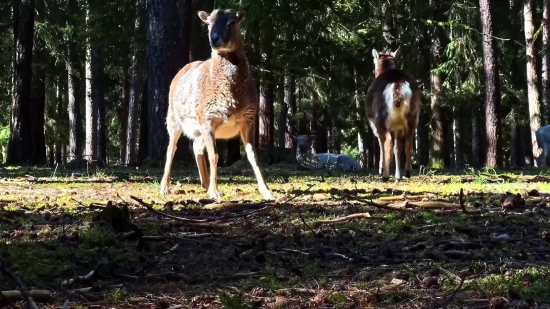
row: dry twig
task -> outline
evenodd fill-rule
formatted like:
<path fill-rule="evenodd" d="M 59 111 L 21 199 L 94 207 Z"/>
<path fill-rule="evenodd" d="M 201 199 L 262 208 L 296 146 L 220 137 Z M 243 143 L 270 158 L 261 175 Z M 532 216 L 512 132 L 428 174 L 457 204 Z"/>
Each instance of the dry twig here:
<path fill-rule="evenodd" d="M 479 214 L 482 213 L 478 210 L 468 210 L 465 206 L 464 199 L 464 195 L 463 188 L 461 188 L 459 194 L 459 200 L 460 206 L 463 212 L 467 214 Z"/>
<path fill-rule="evenodd" d="M 355 196 L 349 194 L 343 193 L 343 196 L 350 199 L 363 203 L 369 206 L 373 206 L 382 209 L 390 210 L 395 211 L 404 211 L 411 212 L 412 210 L 404 208 L 398 208 L 390 206 L 380 204 Z"/>
<path fill-rule="evenodd" d="M 358 213 L 346 216 L 333 219 L 329 220 L 320 220 L 313 223 L 313 227 L 316 227 L 320 225 L 338 223 L 345 222 L 349 221 L 353 219 L 364 219 L 369 218 L 371 217 L 369 213 L 367 212 L 365 213 Z"/>
<path fill-rule="evenodd" d="M 217 218 L 193 219 L 185 218 L 176 216 L 156 210 L 152 206 L 145 202 L 143 200 L 133 196 L 129 196 L 134 200 L 147 209 L 151 212 L 158 215 L 173 219 L 177 221 L 196 225 L 203 226 L 216 226 L 211 224 L 205 224 L 211 222 L 246 217 L 253 214 L 259 213 L 268 209 L 268 206 L 256 210 L 241 214 L 235 215 L 225 216 Z"/>

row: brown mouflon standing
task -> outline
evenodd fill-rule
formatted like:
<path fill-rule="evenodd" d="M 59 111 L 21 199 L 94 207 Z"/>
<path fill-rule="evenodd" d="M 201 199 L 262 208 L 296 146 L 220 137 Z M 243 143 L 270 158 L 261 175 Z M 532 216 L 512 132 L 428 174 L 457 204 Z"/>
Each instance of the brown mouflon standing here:
<path fill-rule="evenodd" d="M 214 10 L 209 14 L 203 11 L 198 12 L 198 16 L 208 25 L 209 40 L 212 50 L 211 59 L 192 62 L 183 67 L 174 78 L 170 86 L 169 103 L 166 123 L 170 138 L 164 174 L 161 184 L 161 194 L 167 194 L 169 190 L 171 165 L 176 148 L 176 144 L 182 133 L 192 141 L 202 187 L 206 189 L 210 198 L 220 201 L 221 195 L 217 186 L 217 168 L 218 156 L 215 143 L 215 139 L 229 139 L 239 134 L 245 146 L 246 154 L 256 176 L 260 192 L 265 200 L 275 200 L 274 196 L 265 183 L 259 168 L 253 146 L 255 114 L 259 104 L 254 82 L 250 72 L 248 61 L 244 52 L 243 41 L 240 31 L 240 25 L 246 16 L 246 11 Z M 207 150 L 210 166 L 210 177 L 208 174 L 204 150 Z"/>
<path fill-rule="evenodd" d="M 391 161 L 392 140 L 396 139 L 393 144 L 393 151 L 396 163 L 395 177 L 397 182 L 401 180 L 400 147 L 404 140 L 406 156 L 406 177 L 411 177 L 411 162 L 412 148 L 416 129 L 418 124 L 421 102 L 421 93 L 417 82 L 409 73 L 396 67 L 396 60 L 400 55 L 399 47 L 395 52 L 387 52 L 377 53 L 376 48 L 372 50 L 375 68 L 375 78 L 367 92 L 366 115 L 374 134 L 378 138 L 380 147 L 380 156 L 379 171 L 384 181 L 388 180 Z"/>

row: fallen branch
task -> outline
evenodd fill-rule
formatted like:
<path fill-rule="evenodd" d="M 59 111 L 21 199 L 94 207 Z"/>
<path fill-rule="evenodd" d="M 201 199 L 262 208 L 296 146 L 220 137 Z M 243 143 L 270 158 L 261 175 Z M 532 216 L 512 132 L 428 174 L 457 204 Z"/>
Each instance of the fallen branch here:
<path fill-rule="evenodd" d="M 455 297 L 461 289 L 464 283 L 466 277 L 462 277 L 459 284 L 450 297 L 446 302 L 447 303 L 443 306 L 441 307 L 444 309 L 448 307 L 453 301 Z"/>
<path fill-rule="evenodd" d="M 408 196 L 403 194 L 404 195 L 392 196 L 382 197 L 378 198 L 378 201 L 382 201 L 386 202 L 393 201 L 397 201 L 405 199 L 407 200 L 418 199 L 429 198 L 434 196 L 433 194 L 429 194 L 415 195 Z"/>
<path fill-rule="evenodd" d="M 46 302 L 52 299 L 52 295 L 50 291 L 48 290 L 29 290 L 28 293 L 31 298 L 39 302 Z M 6 290 L 8 291 L 4 291 L 0 292 L 5 298 L 11 301 L 15 301 L 20 299 L 24 299 L 26 297 L 18 290 Z"/>
<path fill-rule="evenodd" d="M 365 199 L 359 198 L 359 197 L 344 193 L 343 196 L 350 199 L 363 203 L 369 206 L 373 206 L 382 209 L 390 210 L 395 211 L 404 211 L 411 212 L 412 210 L 404 208 L 398 208 L 381 204 L 376 203 Z"/>
<path fill-rule="evenodd" d="M 2 291 L 0 291 L 0 307 L 5 307 L 7 308 L 8 306 L 13 309 L 17 309 L 13 304 L 11 300 L 4 295 Z"/>
<path fill-rule="evenodd" d="M 206 224 L 212 222 L 238 218 L 246 217 L 250 215 L 258 213 L 270 208 L 268 206 L 249 212 L 241 214 L 225 216 L 217 218 L 193 219 L 185 218 L 176 216 L 156 210 L 152 206 L 145 202 L 143 200 L 133 196 L 129 196 L 134 200 L 151 212 L 158 215 L 173 219 L 177 221 L 192 224 L 196 226 L 208 226 L 212 227 L 220 225 Z"/>
<path fill-rule="evenodd" d="M 463 212 L 463 213 L 470 214 L 479 214 L 482 212 L 478 210 L 470 210 L 465 207 L 464 198 L 463 188 L 461 188 L 459 194 L 459 200 L 460 206 Z"/>
<path fill-rule="evenodd" d="M 216 203 L 208 204 L 204 205 L 204 208 L 213 210 L 214 209 L 218 210 L 227 209 L 235 210 L 238 209 L 247 209 L 264 206 L 266 205 L 266 202 L 248 203 L 237 203 L 229 202 L 227 203 Z"/>
<path fill-rule="evenodd" d="M 95 276 L 96 276 L 99 270 L 105 263 L 101 260 L 92 271 L 91 271 L 87 274 L 83 276 L 77 276 L 68 280 L 66 280 L 62 282 L 62 286 L 69 287 L 74 283 L 87 282 L 93 278 Z"/>
<path fill-rule="evenodd" d="M 406 201 L 401 203 L 396 203 L 388 205 L 388 206 L 398 208 L 405 208 L 416 207 L 426 209 L 456 209 L 461 207 L 461 204 L 442 202 L 434 201 L 416 202 L 412 202 Z"/>
<path fill-rule="evenodd" d="M 345 222 L 349 221 L 353 219 L 364 219 L 369 218 L 371 217 L 369 213 L 357 213 L 355 214 L 354 214 L 329 220 L 321 220 L 317 221 L 312 224 L 313 227 L 316 227 L 320 225 L 338 223 Z"/>
<path fill-rule="evenodd" d="M 23 296 L 27 302 L 28 305 L 30 309 L 37 309 L 39 308 L 29 293 L 27 288 L 25 284 L 21 281 L 21 279 L 17 276 L 9 269 L 5 266 L 5 262 L 0 260 L 0 271 L 1 273 L 15 281 L 20 289 L 20 291 Z M 7 297 L 5 293 L 2 294 Z"/>
<path fill-rule="evenodd" d="M 317 233 L 308 225 L 303 216 L 301 212 L 300 207 L 295 207 L 300 218 L 305 227 L 315 236 L 317 237 Z M 305 193 L 315 186 L 315 184 L 312 184 L 305 190 L 299 195 L 301 195 L 305 194 Z M 298 195 L 299 194 L 295 194 L 295 196 L 287 201 L 287 202 L 297 197 Z"/>
<path fill-rule="evenodd" d="M 152 236 L 142 236 L 141 239 L 145 241 L 170 240 L 178 240 L 176 239 L 182 240 L 199 238 L 212 237 L 219 236 L 219 234 L 213 233 L 200 233 L 200 234 L 178 235 L 174 235 Z"/>

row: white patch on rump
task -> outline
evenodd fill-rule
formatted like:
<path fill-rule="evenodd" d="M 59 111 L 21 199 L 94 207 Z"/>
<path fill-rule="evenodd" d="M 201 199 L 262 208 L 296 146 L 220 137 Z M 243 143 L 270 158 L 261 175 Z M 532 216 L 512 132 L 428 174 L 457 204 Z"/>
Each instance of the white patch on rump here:
<path fill-rule="evenodd" d="M 386 128 L 391 131 L 400 131 L 406 129 L 408 125 L 406 115 L 409 109 L 410 104 L 412 97 L 412 91 L 408 82 L 405 82 L 398 86 L 394 83 L 388 83 L 383 91 L 383 95 L 387 109 L 388 115 L 386 121 Z M 399 107 L 395 107 L 394 87 L 399 87 L 402 94 L 404 100 L 401 103 Z"/>

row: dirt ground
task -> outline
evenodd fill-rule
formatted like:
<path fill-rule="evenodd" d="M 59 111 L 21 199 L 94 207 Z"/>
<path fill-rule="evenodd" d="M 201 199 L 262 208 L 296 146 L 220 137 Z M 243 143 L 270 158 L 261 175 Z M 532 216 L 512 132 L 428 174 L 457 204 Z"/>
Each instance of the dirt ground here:
<path fill-rule="evenodd" d="M 212 203 L 199 183 L 196 168 L 174 169 L 171 195 L 159 195 L 161 169 L 133 168 L 105 170 L 91 170 L 0 168 L 0 292 L 0 307 L 23 309 L 31 298 L 38 308 L 428 308 L 550 308 L 550 238 L 549 217 L 550 184 L 547 170 L 507 172 L 470 171 L 454 174 L 443 171 L 429 171 L 398 183 L 381 181 L 374 175 L 298 171 L 288 166 L 264 167 L 266 181 L 278 199 L 275 203 L 262 203 L 251 169 L 220 169 L 219 184 L 225 203 Z M 28 299 L 19 290 L 30 294 Z"/>

